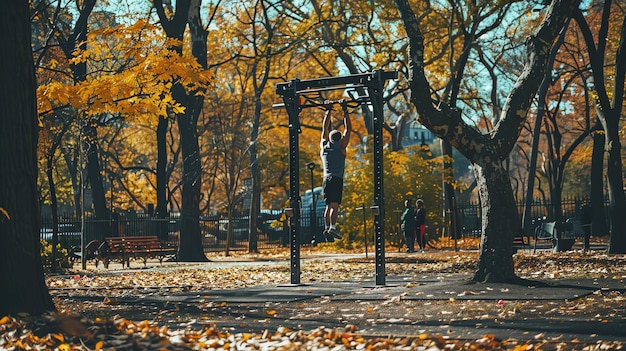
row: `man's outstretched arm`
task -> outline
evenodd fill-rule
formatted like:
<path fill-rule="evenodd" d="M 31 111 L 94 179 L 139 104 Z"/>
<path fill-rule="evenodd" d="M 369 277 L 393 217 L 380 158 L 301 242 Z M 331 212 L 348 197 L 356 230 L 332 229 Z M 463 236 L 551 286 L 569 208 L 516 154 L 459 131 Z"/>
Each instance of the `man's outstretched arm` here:
<path fill-rule="evenodd" d="M 321 137 L 320 143 L 322 143 L 329 140 L 330 126 L 331 120 L 330 116 L 332 109 L 333 108 L 328 108 L 325 112 L 324 118 L 323 119 L 323 123 Z"/>
<path fill-rule="evenodd" d="M 342 148 L 346 148 L 349 142 L 350 137 L 352 129 L 350 117 L 348 110 L 347 104 L 344 99 L 344 101 L 342 101 L 342 106 L 344 117 L 343 121 L 344 125 L 344 129 L 342 137 Z"/>

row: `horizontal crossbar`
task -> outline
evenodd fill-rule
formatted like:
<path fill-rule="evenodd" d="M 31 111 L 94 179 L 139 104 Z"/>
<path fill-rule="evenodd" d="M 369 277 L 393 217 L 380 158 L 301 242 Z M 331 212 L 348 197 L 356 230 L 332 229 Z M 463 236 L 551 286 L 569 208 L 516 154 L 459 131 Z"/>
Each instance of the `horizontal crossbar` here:
<path fill-rule="evenodd" d="M 326 100 L 321 103 L 316 103 L 315 101 L 309 100 L 308 101 L 300 104 L 297 107 L 301 108 L 324 107 L 333 105 L 340 104 L 342 100 Z M 348 107 L 353 108 L 365 103 L 369 103 L 370 101 L 369 97 L 365 96 L 363 97 L 358 97 L 357 99 L 349 100 L 345 100 Z M 285 107 L 285 103 L 278 103 L 271 106 L 274 108 L 280 108 Z"/>
<path fill-rule="evenodd" d="M 330 87 L 318 88 L 305 89 L 296 91 L 296 94 L 299 95 L 304 94 L 321 92 L 328 91 L 345 89 L 345 90 L 349 89 L 366 88 L 366 86 L 361 84 L 357 84 L 359 85 L 341 86 L 334 86 Z"/>
<path fill-rule="evenodd" d="M 350 89 L 360 87 L 368 88 L 368 83 L 377 78 L 377 75 L 380 74 L 380 78 L 384 81 L 398 78 L 398 71 L 375 71 L 365 73 L 350 75 L 304 80 L 294 79 L 288 82 L 278 83 L 276 86 L 276 94 L 283 95 L 289 91 L 295 89 L 295 94 L 310 92 L 343 89 Z"/>

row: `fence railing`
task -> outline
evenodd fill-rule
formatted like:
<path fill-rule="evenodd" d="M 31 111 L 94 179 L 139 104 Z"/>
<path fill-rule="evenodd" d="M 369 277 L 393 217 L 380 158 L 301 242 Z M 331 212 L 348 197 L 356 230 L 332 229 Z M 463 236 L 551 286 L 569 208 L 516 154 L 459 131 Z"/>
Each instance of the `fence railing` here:
<path fill-rule="evenodd" d="M 81 235 L 84 235 L 85 244 L 93 240 L 100 240 L 112 236 L 158 235 L 162 241 L 177 246 L 181 228 L 180 213 L 172 213 L 165 218 L 159 218 L 142 213 L 128 213 L 126 214 L 117 214 L 109 220 L 98 220 L 92 217 L 85 217 L 84 221 L 78 218 L 61 216 L 58 221 L 59 225 L 58 241 L 64 247 L 81 246 Z M 263 210 L 257 221 L 257 249 L 284 247 L 289 245 L 289 232 L 285 222 L 276 221 L 282 216 L 282 210 Z M 220 252 L 226 249 L 229 222 L 226 216 L 202 216 L 199 221 L 202 238 L 202 245 L 205 252 Z M 457 203 L 457 232 L 461 236 L 481 236 L 481 211 L 480 204 L 473 202 Z M 232 217 L 232 233 L 229 250 L 235 251 L 248 249 L 249 239 L 249 218 L 246 214 Z M 578 217 L 581 205 L 588 202 L 587 198 L 574 197 L 562 199 L 563 218 Z M 551 201 L 533 201 L 531 208 L 531 219 L 545 218 L 551 220 Z M 301 244 L 306 245 L 311 242 L 312 236 L 310 216 L 306 214 L 301 219 Z M 52 218 L 42 218 L 41 238 L 49 242 L 52 238 Z M 315 220 L 318 233 L 323 229 L 323 215 L 316 215 Z M 523 212 L 524 203 L 518 203 L 519 214 Z M 608 198 L 604 205 L 608 210 Z M 84 231 L 80 230 L 84 224 Z"/>
<path fill-rule="evenodd" d="M 98 220 L 90 216 L 86 216 L 83 221 L 79 218 L 61 216 L 58 221 L 58 241 L 63 247 L 68 248 L 81 245 L 81 240 L 84 240 L 85 244 L 93 240 L 103 241 L 105 237 L 128 236 L 145 236 L 156 235 L 160 237 L 163 242 L 173 245 L 177 245 L 180 234 L 181 220 L 179 213 L 171 213 L 167 218 L 159 218 L 141 213 L 115 215 L 109 220 Z M 227 216 L 202 216 L 199 221 L 202 238 L 202 245 L 205 252 L 224 251 L 226 247 L 229 227 Z M 287 245 L 289 241 L 286 237 L 287 231 L 281 227 L 276 227 L 274 220 L 280 217 L 282 210 L 269 210 L 261 214 L 257 221 L 257 248 L 262 249 L 273 248 Z M 229 251 L 248 250 L 249 232 L 249 216 L 234 216 L 232 220 L 232 235 L 230 240 Z M 39 236 L 48 242 L 52 242 L 52 218 L 43 218 Z"/>
<path fill-rule="evenodd" d="M 456 219 L 458 232 L 462 235 L 469 236 L 480 236 L 481 232 L 481 208 L 479 203 L 475 202 L 464 202 L 457 204 L 457 217 Z M 563 221 L 568 218 L 580 218 L 580 209 L 582 205 L 591 201 L 586 197 L 564 197 L 561 202 L 562 214 Z M 530 210 L 530 218 L 534 221 L 546 219 L 549 220 L 554 220 L 553 207 L 553 203 L 549 200 L 544 201 L 540 200 L 535 200 L 531 203 Z M 526 204 L 520 200 L 517 204 L 518 212 L 520 215 L 520 220 Z M 609 202 L 608 198 L 604 201 L 605 215 L 608 221 L 608 211 Z"/>

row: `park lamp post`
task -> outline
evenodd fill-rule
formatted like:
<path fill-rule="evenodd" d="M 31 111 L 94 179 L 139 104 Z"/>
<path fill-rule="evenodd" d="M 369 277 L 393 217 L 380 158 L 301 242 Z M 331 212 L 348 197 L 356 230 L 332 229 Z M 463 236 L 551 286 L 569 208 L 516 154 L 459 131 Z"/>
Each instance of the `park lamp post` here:
<path fill-rule="evenodd" d="M 114 233 L 114 224 L 115 226 L 114 219 L 114 210 L 113 205 L 114 201 L 113 196 L 113 176 L 114 175 L 110 174 L 108 175 L 110 187 L 110 216 L 109 220 L 110 230 L 110 235 L 111 237 L 115 236 Z"/>
<path fill-rule="evenodd" d="M 317 240 L 316 205 L 316 197 L 314 191 L 314 182 L 313 171 L 316 166 L 314 162 L 308 162 L 306 165 L 310 172 L 311 184 L 311 195 L 312 199 L 310 215 L 310 228 L 312 235 L 312 240 L 317 244 Z"/>

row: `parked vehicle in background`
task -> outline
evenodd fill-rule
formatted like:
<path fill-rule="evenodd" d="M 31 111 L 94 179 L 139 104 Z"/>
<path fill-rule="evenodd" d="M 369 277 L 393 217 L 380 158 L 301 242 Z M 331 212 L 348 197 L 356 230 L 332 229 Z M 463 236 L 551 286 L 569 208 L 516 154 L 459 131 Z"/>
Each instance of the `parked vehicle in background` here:
<path fill-rule="evenodd" d="M 303 244 L 307 244 L 313 241 L 313 237 L 311 221 L 315 221 L 315 226 L 316 236 L 319 238 L 324 228 L 324 216 L 326 205 L 323 196 L 323 187 L 317 187 L 312 190 L 306 190 L 301 199 L 302 204 L 300 221 L 301 233 L 302 238 L 300 242 Z M 312 213 L 313 205 L 313 199 L 315 199 L 315 211 Z M 313 214 L 316 216 L 313 218 Z"/>
<path fill-rule="evenodd" d="M 301 198 L 302 205 L 301 224 L 302 227 L 309 227 L 310 225 L 311 211 L 313 203 L 313 197 L 310 189 L 305 191 L 305 192 Z M 326 206 L 322 193 L 323 189 L 322 187 L 315 187 L 313 192 L 315 199 L 315 216 L 318 224 L 323 217 L 324 219 L 324 214 Z M 321 223 L 323 224 L 323 220 Z"/>

